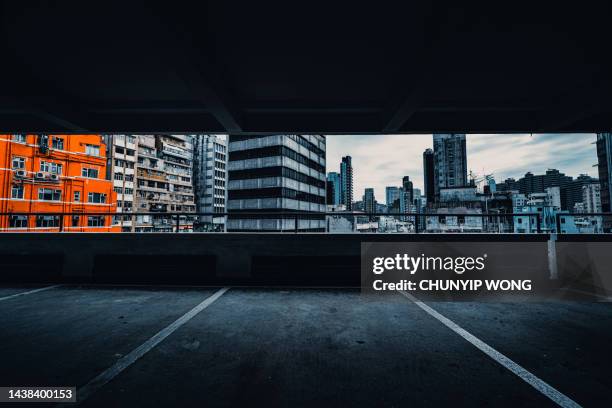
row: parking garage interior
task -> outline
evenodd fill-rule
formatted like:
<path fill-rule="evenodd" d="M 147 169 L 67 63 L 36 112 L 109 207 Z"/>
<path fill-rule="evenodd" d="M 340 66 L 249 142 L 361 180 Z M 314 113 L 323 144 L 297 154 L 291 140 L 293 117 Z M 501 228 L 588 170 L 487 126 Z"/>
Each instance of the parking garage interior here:
<path fill-rule="evenodd" d="M 517 406 L 610 406 L 609 346 L 612 334 L 609 236 L 538 234 L 475 234 L 418 236 L 295 234 L 40 234 L 0 233 L 0 386 L 74 386 L 81 406 Z M 462 5 L 444 2 L 392 5 L 201 2 L 196 5 L 90 2 L 2 2 L 0 6 L 2 67 L 0 102 L 0 131 L 7 133 L 220 133 L 232 135 L 312 133 L 323 134 L 410 134 L 434 132 L 506 133 L 511 132 L 604 132 L 612 129 L 612 58 L 609 52 L 609 11 L 606 6 Z M 360 292 L 360 254 L 362 242 L 410 242 L 445 248 L 459 242 L 502 248 L 511 268 L 526 268 L 537 277 L 553 283 L 549 298 L 539 301 L 423 300 L 400 293 L 369 297 Z"/>

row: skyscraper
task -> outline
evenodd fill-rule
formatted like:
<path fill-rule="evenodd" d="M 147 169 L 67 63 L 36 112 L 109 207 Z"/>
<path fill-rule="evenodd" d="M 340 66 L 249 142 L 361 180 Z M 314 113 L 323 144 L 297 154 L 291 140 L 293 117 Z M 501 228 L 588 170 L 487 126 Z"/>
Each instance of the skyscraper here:
<path fill-rule="evenodd" d="M 339 173 L 335 172 L 329 172 L 327 175 L 327 205 L 340 205 L 342 201 L 341 184 L 341 178 Z"/>
<path fill-rule="evenodd" d="M 322 213 L 326 210 L 325 205 L 325 153 L 326 149 L 325 136 L 319 135 L 297 135 L 245 135 L 229 136 L 228 187 L 228 212 L 227 231 L 295 231 L 295 217 L 290 212 L 312 213 L 298 216 L 297 228 L 301 231 L 325 232 L 325 217 Z M 280 211 L 288 214 L 265 214 Z"/>
<path fill-rule="evenodd" d="M 386 204 L 388 208 L 392 208 L 392 205 L 393 207 L 395 201 L 399 199 L 400 193 L 400 188 L 395 186 L 387 186 L 385 190 L 386 196 Z"/>
<path fill-rule="evenodd" d="M 611 212 L 612 184 L 612 133 L 598 133 L 596 145 L 597 146 L 598 166 L 599 180 L 601 187 L 600 191 L 602 212 Z"/>
<path fill-rule="evenodd" d="M 439 198 L 441 188 L 463 187 L 467 185 L 467 167 L 466 138 L 466 134 L 433 134 L 434 156 L 434 178 L 435 198 L 436 202 Z"/>
<path fill-rule="evenodd" d="M 426 202 L 430 204 L 434 202 L 435 193 L 434 166 L 434 153 L 432 149 L 429 148 L 424 151 L 423 156 L 424 185 L 424 193 L 426 198 Z"/>
<path fill-rule="evenodd" d="M 364 205 L 364 211 L 367 213 L 375 213 L 376 211 L 376 202 L 373 188 L 365 188 L 363 199 Z"/>
<path fill-rule="evenodd" d="M 194 153 L 194 176 L 195 196 L 197 211 L 201 213 L 225 213 L 227 195 L 226 188 L 227 140 L 219 135 L 193 135 Z M 226 220 L 225 216 L 198 216 L 197 231 L 224 231 Z"/>
<path fill-rule="evenodd" d="M 405 212 L 409 212 L 413 204 L 414 194 L 413 184 L 410 180 L 409 176 L 404 176 L 402 180 L 403 196 Z"/>
<path fill-rule="evenodd" d="M 346 207 L 347 210 L 353 210 L 353 173 L 352 160 L 351 156 L 344 156 L 340 165 L 341 188 L 342 202 Z"/>

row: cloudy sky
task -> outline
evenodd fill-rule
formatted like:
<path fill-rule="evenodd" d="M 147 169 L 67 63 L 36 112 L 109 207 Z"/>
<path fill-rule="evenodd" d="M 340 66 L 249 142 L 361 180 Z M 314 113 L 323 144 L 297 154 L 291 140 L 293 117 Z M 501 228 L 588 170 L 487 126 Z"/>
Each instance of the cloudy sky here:
<path fill-rule="evenodd" d="M 593 143 L 596 138 L 595 134 L 523 134 L 499 135 L 471 134 L 466 136 L 467 142 L 467 159 L 468 169 L 479 175 L 492 173 L 496 181 L 500 182 L 509 177 L 520 178 L 528 171 L 541 175 L 549 168 L 556 168 L 568 175 L 575 177 L 583 172 L 597 178 L 597 168 L 591 167 L 597 163 L 596 149 Z M 422 154 L 425 149 L 433 147 L 432 134 L 426 135 L 341 135 L 327 136 L 327 171 L 339 171 L 339 166 L 342 156 L 348 155 L 352 156 L 354 171 L 354 199 L 360 201 L 365 187 L 373 187 L 378 202 L 385 202 L 385 186 L 399 186 L 404 175 L 410 176 L 415 188 L 420 188 L 423 193 L 423 177 Z"/>

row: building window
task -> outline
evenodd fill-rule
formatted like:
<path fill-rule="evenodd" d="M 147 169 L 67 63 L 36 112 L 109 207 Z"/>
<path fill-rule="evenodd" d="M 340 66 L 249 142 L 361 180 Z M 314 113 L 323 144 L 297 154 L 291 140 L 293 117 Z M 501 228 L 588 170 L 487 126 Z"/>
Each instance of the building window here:
<path fill-rule="evenodd" d="M 53 137 L 52 140 L 52 148 L 55 149 L 60 150 L 64 150 L 64 139 L 59 137 Z"/>
<path fill-rule="evenodd" d="M 86 146 L 85 153 L 88 155 L 96 156 L 100 156 L 100 146 L 98 145 L 91 145 L 87 144 Z"/>
<path fill-rule="evenodd" d="M 89 216 L 88 219 L 88 227 L 103 227 L 105 224 L 105 220 L 104 216 Z"/>
<path fill-rule="evenodd" d="M 59 216 L 37 216 L 36 221 L 36 227 L 43 228 L 59 227 Z"/>
<path fill-rule="evenodd" d="M 78 227 L 80 222 L 80 217 L 78 216 L 73 216 L 72 219 L 72 227 Z"/>
<path fill-rule="evenodd" d="M 100 193 L 95 193 L 92 192 L 88 193 L 88 202 L 91 203 L 96 203 L 101 204 L 106 203 L 106 194 Z"/>
<path fill-rule="evenodd" d="M 50 201 L 60 201 L 61 199 L 61 190 L 55 190 L 47 188 L 39 188 L 38 193 L 38 198 L 39 200 Z"/>
<path fill-rule="evenodd" d="M 76 202 L 80 202 L 81 200 L 81 192 L 79 191 L 75 191 L 74 194 L 74 201 Z"/>
<path fill-rule="evenodd" d="M 18 215 L 16 216 L 11 216 L 10 219 L 9 224 L 10 228 L 27 228 L 28 221 L 28 217 L 24 215 Z"/>
<path fill-rule="evenodd" d="M 23 185 L 15 185 L 13 186 L 12 187 L 11 194 L 11 198 L 14 199 L 23 199 L 24 195 L 24 190 Z"/>
<path fill-rule="evenodd" d="M 11 137 L 12 141 L 20 143 L 26 143 L 26 135 L 20 134 L 13 134 Z"/>
<path fill-rule="evenodd" d="M 123 193 L 123 189 L 120 187 L 114 187 L 114 191 L 119 194 L 122 194 Z"/>
<path fill-rule="evenodd" d="M 97 169 L 89 168 L 83 168 L 82 171 L 82 177 L 89 178 L 98 178 L 98 171 Z"/>
<path fill-rule="evenodd" d="M 56 163 L 41 161 L 40 166 L 40 171 L 43 172 L 51 173 L 60 175 L 62 174 L 63 166 L 64 165 Z"/>
<path fill-rule="evenodd" d="M 115 173 L 114 175 L 114 179 L 120 181 L 124 180 L 123 179 L 123 174 L 121 173 Z"/>
<path fill-rule="evenodd" d="M 24 169 L 25 167 L 25 158 L 19 157 L 13 157 L 12 160 L 12 168 L 15 169 Z"/>

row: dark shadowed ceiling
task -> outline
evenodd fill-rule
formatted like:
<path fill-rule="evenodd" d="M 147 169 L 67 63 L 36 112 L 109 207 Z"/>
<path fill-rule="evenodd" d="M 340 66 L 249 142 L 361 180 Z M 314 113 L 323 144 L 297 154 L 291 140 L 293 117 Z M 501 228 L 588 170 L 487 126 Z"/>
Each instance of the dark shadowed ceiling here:
<path fill-rule="evenodd" d="M 166 1 L 160 6 L 138 2 L 99 2 L 89 1 L 33 2 L 3 1 L 0 10 L 2 70 L 0 93 L 0 131 L 89 132 L 193 132 L 235 133 L 302 132 L 331 133 L 420 133 L 436 131 L 485 132 L 531 131 L 536 132 L 598 131 L 612 129 L 612 18 L 607 8 L 597 8 L 576 2 L 570 7 L 557 2 L 553 8 L 535 5 L 520 9 L 515 2 L 489 2 L 489 8 L 456 6 L 462 2 L 413 2 L 394 7 L 384 2 L 372 2 L 368 5 L 288 1 L 266 6 L 259 2 L 218 1 L 214 3 Z"/>

